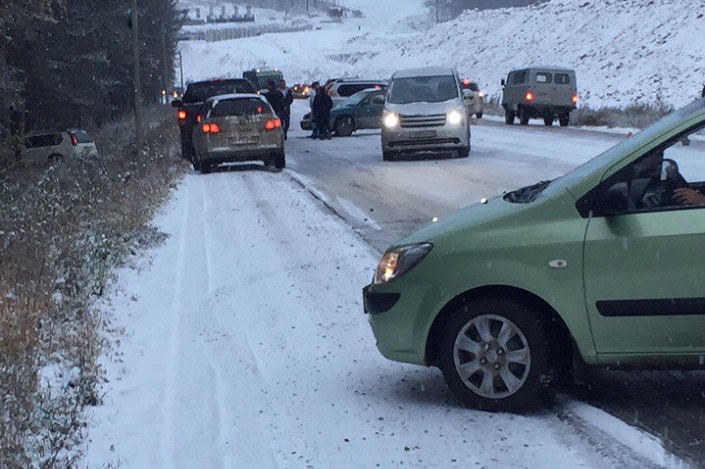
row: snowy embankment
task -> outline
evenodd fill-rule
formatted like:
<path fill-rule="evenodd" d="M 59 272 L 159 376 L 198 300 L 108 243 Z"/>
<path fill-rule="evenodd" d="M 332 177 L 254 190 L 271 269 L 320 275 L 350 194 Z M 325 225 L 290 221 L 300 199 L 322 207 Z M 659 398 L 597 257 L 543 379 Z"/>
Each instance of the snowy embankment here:
<path fill-rule="evenodd" d="M 320 24 L 321 30 L 289 34 L 275 34 L 233 42 L 209 43 L 196 41 L 181 43 L 187 79 L 200 79 L 215 76 L 240 76 L 242 70 L 253 67 L 279 67 L 290 82 L 324 80 L 330 77 L 353 76 L 368 78 L 387 78 L 397 69 L 429 65 L 454 65 L 462 75 L 477 81 L 491 98 L 500 98 L 500 81 L 511 69 L 531 65 L 555 65 L 576 69 L 581 104 L 596 108 L 605 106 L 622 107 L 632 104 L 664 104 L 680 107 L 699 95 L 705 81 L 705 3 L 688 0 L 665 0 L 657 2 L 626 0 L 617 2 L 602 0 L 554 0 L 531 7 L 467 12 L 456 19 L 419 32 L 423 10 L 420 2 L 384 2 L 388 16 L 386 22 L 378 6 L 367 0 L 349 0 L 351 8 L 361 7 L 371 18 L 350 19 L 341 24 Z M 414 16 L 404 20 L 402 13 Z"/>

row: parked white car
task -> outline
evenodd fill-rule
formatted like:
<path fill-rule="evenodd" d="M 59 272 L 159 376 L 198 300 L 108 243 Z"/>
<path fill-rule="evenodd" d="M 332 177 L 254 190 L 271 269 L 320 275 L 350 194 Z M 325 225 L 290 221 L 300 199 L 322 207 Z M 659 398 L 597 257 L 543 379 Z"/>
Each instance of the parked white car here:
<path fill-rule="evenodd" d="M 464 99 L 467 105 L 469 116 L 475 115 L 479 119 L 481 119 L 483 115 L 484 101 L 484 94 L 480 89 L 477 83 L 473 82 L 468 79 L 461 80 L 461 89 L 470 91 L 464 94 Z"/>
<path fill-rule="evenodd" d="M 97 149 L 93 140 L 86 131 L 78 129 L 72 129 L 70 130 L 54 130 L 32 131 L 24 136 L 21 154 L 21 160 L 26 162 L 41 163 L 60 161 L 81 156 L 97 156 Z"/>

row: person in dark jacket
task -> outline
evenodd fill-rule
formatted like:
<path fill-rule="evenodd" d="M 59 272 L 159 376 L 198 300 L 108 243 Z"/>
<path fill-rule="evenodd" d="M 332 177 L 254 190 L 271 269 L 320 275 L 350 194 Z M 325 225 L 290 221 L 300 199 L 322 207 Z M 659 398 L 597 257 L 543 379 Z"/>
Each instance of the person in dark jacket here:
<path fill-rule="evenodd" d="M 323 87 L 320 87 L 317 91 L 313 104 L 312 116 L 315 118 L 315 124 L 319 131 L 319 139 L 331 139 L 331 132 L 329 128 L 330 112 L 333 106 L 332 98 L 327 93 Z"/>
<path fill-rule="evenodd" d="M 284 108 L 281 116 L 280 117 L 282 121 L 282 125 L 285 141 L 287 138 L 288 130 L 290 126 L 290 122 L 291 106 L 293 102 L 293 94 L 291 90 L 286 85 L 286 81 L 282 78 L 279 83 L 279 91 L 282 93 L 284 101 Z"/>
<path fill-rule="evenodd" d="M 319 134 L 316 122 L 315 114 L 313 112 L 313 104 L 319 88 L 320 88 L 320 84 L 317 80 L 311 84 L 311 93 L 309 97 L 309 105 L 311 110 L 310 115 L 311 125 L 312 129 L 312 133 L 309 137 L 313 139 L 318 138 Z"/>
<path fill-rule="evenodd" d="M 281 119 L 284 111 L 285 105 L 284 97 L 281 92 L 277 89 L 273 80 L 269 80 L 267 83 L 267 93 L 264 95 L 272 107 L 277 116 Z"/>

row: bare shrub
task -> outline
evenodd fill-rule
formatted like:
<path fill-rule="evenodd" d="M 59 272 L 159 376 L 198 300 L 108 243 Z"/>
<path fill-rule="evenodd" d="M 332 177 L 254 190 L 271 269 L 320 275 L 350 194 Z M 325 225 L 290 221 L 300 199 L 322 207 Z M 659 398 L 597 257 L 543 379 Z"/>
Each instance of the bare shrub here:
<path fill-rule="evenodd" d="M 117 122 L 103 128 L 96 136 L 100 156 L 96 158 L 78 158 L 48 167 L 26 167 L 12 163 L 0 169 L 0 337 L 0 468 L 62 468 L 74 466 L 80 458 L 85 429 L 84 406 L 98 404 L 97 384 L 103 377 L 97 360 L 103 349 L 100 327 L 103 322 L 94 305 L 109 284 L 115 267 L 131 252 L 138 248 L 155 212 L 163 203 L 185 167 L 177 152 L 178 132 L 170 111 L 160 106 L 147 115 L 151 125 L 144 144 L 138 149 L 133 143 L 130 122 Z"/>
<path fill-rule="evenodd" d="M 644 128 L 673 111 L 673 108 L 660 101 L 652 104 L 631 104 L 625 108 L 609 107 L 593 108 L 582 106 L 572 112 L 570 118 L 571 125 L 582 126 L 607 127 Z M 504 115 L 504 110 L 501 105 L 501 98 L 491 97 L 484 102 L 484 113 L 490 115 Z"/>

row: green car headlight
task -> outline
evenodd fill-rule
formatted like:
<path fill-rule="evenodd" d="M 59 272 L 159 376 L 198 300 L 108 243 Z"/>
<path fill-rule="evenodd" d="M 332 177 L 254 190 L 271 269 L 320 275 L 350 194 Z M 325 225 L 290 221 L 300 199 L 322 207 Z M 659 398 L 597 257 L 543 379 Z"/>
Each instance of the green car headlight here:
<path fill-rule="evenodd" d="M 420 243 L 390 248 L 386 251 L 379 263 L 375 272 L 374 283 L 386 283 L 400 277 L 417 265 L 431 250 L 433 245 L 429 243 Z"/>

